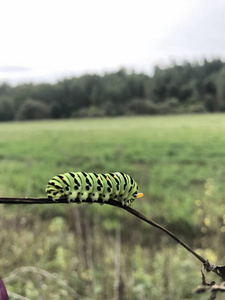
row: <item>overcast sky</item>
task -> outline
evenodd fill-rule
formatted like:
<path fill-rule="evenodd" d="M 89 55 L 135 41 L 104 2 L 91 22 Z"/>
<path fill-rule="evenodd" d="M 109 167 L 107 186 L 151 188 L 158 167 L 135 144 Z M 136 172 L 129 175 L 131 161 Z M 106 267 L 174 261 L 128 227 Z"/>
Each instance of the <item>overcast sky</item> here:
<path fill-rule="evenodd" d="M 0 83 L 7 81 L 12 84 L 23 82 L 41 82 L 45 81 L 53 82 L 64 77 L 78 76 L 85 73 L 103 73 L 117 70 L 122 67 L 139 72 L 151 73 L 155 65 L 165 66 L 173 62 L 194 61 L 200 61 L 204 58 L 210 59 L 217 58 L 225 59 L 225 0 L 95 0 L 1 0 L 0 5 Z"/>

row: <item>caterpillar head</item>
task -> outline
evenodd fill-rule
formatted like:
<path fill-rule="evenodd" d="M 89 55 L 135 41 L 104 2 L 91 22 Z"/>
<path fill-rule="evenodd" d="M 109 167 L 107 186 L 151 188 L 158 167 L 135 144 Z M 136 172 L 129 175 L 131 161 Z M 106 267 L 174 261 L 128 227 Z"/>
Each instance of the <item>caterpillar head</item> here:
<path fill-rule="evenodd" d="M 144 194 L 142 193 L 137 193 L 136 198 L 140 198 L 144 196 Z"/>
<path fill-rule="evenodd" d="M 144 194 L 142 193 L 138 193 L 137 189 L 129 198 L 130 198 L 131 203 L 135 200 L 144 196 Z"/>
<path fill-rule="evenodd" d="M 131 197 L 124 201 L 124 204 L 128 206 L 132 206 L 131 205 L 135 199 L 145 196 L 144 195 L 143 193 L 138 193 L 137 191 L 132 195 L 131 196 Z"/>
<path fill-rule="evenodd" d="M 131 177 L 130 178 L 131 179 L 130 181 L 132 185 L 130 188 L 128 197 L 131 201 L 132 202 L 136 199 L 143 197 L 145 195 L 142 193 L 138 193 L 138 185 L 136 181 Z"/>

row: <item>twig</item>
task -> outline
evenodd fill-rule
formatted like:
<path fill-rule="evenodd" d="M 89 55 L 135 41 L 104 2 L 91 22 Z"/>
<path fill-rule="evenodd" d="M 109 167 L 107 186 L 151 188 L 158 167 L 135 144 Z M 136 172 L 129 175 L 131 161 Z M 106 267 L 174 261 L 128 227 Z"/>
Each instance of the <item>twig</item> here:
<path fill-rule="evenodd" d="M 8 291 L 9 296 L 13 298 L 9 298 L 11 299 L 14 298 L 12 299 L 21 300 L 32 300 L 30 298 L 24 297 L 20 295 L 10 291 Z"/>
<path fill-rule="evenodd" d="M 217 266 L 207 260 L 198 254 L 180 239 L 174 234 L 167 229 L 162 226 L 154 221 L 148 218 L 139 212 L 134 209 L 130 207 L 124 206 L 118 201 L 111 199 L 104 203 L 109 205 L 118 207 L 123 209 L 132 214 L 138 218 L 151 225 L 159 229 L 168 235 L 193 255 L 203 264 L 203 269 L 210 273 L 211 271 L 215 273 L 225 281 L 225 266 Z M 5 204 L 59 204 L 64 203 L 68 204 L 67 199 L 61 199 L 56 202 L 50 199 L 46 198 L 20 198 L 4 197 L 0 197 L 0 203 Z M 202 285 L 212 285 L 216 282 L 209 283 L 211 284 L 206 283 L 204 274 L 202 271 Z M 94 202 L 90 199 L 87 199 L 84 203 L 96 203 L 103 204 L 101 200 Z M 73 203 L 81 204 L 77 198 Z"/>
<path fill-rule="evenodd" d="M 214 285 L 209 287 L 205 286 L 204 287 L 202 286 L 198 286 L 195 290 L 194 292 L 198 294 L 201 294 L 205 292 L 210 292 L 211 294 L 210 298 L 209 299 L 209 300 L 213 300 L 216 299 L 217 293 L 221 292 L 225 292 L 225 282 L 223 282 L 219 285 Z"/>
<path fill-rule="evenodd" d="M 115 237 L 115 269 L 114 274 L 115 272 L 114 289 L 114 300 L 118 300 L 121 299 L 120 294 L 119 288 L 120 284 L 120 280 L 121 274 L 120 275 L 121 263 L 121 256 L 120 258 L 121 252 L 121 235 L 120 222 L 116 230 Z"/>
<path fill-rule="evenodd" d="M 29 266 L 25 266 L 27 267 L 21 267 L 14 270 L 10 273 L 8 277 L 4 278 L 4 282 L 7 283 L 13 280 L 14 280 L 14 278 L 22 274 L 22 273 L 26 273 L 30 272 L 33 273 L 37 273 L 37 274 L 50 279 L 52 280 L 66 289 L 72 294 L 76 297 L 76 299 L 80 298 L 81 296 L 72 288 L 65 282 L 67 281 L 62 280 L 55 274 L 50 273 L 47 271 L 40 268 Z"/>
<path fill-rule="evenodd" d="M 126 210 L 140 219 L 141 219 L 147 223 L 163 231 L 181 245 L 187 250 L 190 252 L 199 260 L 204 264 L 208 261 L 198 254 L 193 250 L 186 244 L 181 240 L 174 234 L 159 224 L 143 215 L 139 212 L 135 210 L 130 207 L 124 207 L 125 211 Z"/>

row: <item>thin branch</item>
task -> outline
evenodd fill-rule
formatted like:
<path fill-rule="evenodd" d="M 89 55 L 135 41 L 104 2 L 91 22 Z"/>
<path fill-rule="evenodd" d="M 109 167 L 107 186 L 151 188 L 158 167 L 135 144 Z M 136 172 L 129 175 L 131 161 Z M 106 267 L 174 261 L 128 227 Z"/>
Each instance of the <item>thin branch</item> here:
<path fill-rule="evenodd" d="M 65 198 L 59 201 L 61 202 L 55 202 L 50 199 L 46 198 L 36 198 L 28 197 L 24 198 L 14 197 L 1 197 L 0 200 L 0 204 L 46 204 L 63 203 L 68 203 Z"/>
<path fill-rule="evenodd" d="M 9 276 L 4 278 L 4 282 L 7 283 L 13 280 L 17 277 L 21 275 L 23 273 L 29 273 L 27 272 L 35 273 L 42 276 L 52 280 L 64 288 L 69 292 L 74 295 L 75 299 L 82 297 L 82 296 L 78 294 L 75 290 L 68 285 L 66 281 L 62 280 L 54 272 L 54 274 L 47 271 L 43 269 L 31 266 L 27 266 L 25 267 L 21 267 L 13 270 L 9 275 Z"/>
<path fill-rule="evenodd" d="M 174 234 L 167 229 L 162 226 L 154 221 L 148 218 L 139 212 L 134 209 L 130 207 L 124 206 L 118 201 L 111 199 L 103 203 L 109 205 L 118 207 L 123 209 L 132 214 L 138 218 L 162 231 L 168 235 L 193 255 L 203 264 L 203 268 L 208 272 L 212 271 L 224 280 L 225 280 L 225 266 L 217 266 L 207 260 L 198 254 L 180 239 Z M 50 199 L 46 198 L 20 198 L 4 197 L 0 197 L 0 204 L 55 204 L 68 203 L 67 199 L 61 199 L 56 202 Z M 84 203 L 96 203 L 103 204 L 102 199 L 94 202 L 90 199 L 87 199 Z M 202 281 L 203 285 L 213 285 L 214 282 L 207 284 L 203 272 L 202 273 Z M 77 198 L 73 203 L 81 204 Z"/>
<path fill-rule="evenodd" d="M 204 264 L 208 261 L 207 260 L 200 256 L 174 234 L 162 226 L 148 218 L 139 212 L 134 209 L 130 207 L 124 206 L 118 201 L 114 200 L 110 200 L 104 203 L 106 204 L 122 208 L 130 213 L 134 215 L 138 218 L 141 219 L 147 223 L 163 231 L 168 235 L 172 237 L 174 240 L 180 244 L 190 252 L 198 259 Z M 68 203 L 67 199 L 59 199 L 61 200 L 57 202 L 50 200 L 52 199 L 40 198 L 0 198 L 0 203 L 9 204 L 51 204 Z M 82 203 L 98 203 L 102 204 L 102 201 L 100 200 L 93 202 L 89 199 Z M 75 200 L 74 203 L 80 203 L 79 200 Z"/>
<path fill-rule="evenodd" d="M 164 232 L 171 237 L 178 243 L 184 247 L 184 248 L 190 252 L 199 260 L 204 264 L 208 261 L 198 254 L 193 250 L 186 244 L 174 234 L 168 230 L 164 227 L 152 220 L 143 215 L 139 212 L 135 210 L 130 207 L 125 207 L 127 208 L 123 208 L 126 210 L 137 217 L 137 218 L 141 219 L 147 223 L 159 229 Z"/>
<path fill-rule="evenodd" d="M 10 299 L 14 298 L 12 299 L 23 300 L 32 300 L 30 298 L 24 297 L 20 295 L 10 291 L 8 291 L 9 296 L 13 298 Z"/>

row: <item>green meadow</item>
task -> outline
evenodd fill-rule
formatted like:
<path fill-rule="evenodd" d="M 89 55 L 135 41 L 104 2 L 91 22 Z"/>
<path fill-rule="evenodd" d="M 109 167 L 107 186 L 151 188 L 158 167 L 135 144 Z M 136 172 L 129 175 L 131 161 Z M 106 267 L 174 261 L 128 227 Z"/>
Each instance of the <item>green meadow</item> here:
<path fill-rule="evenodd" d="M 225 171 L 225 114 L 207 114 L 205 115 L 186 115 L 147 117 L 131 117 L 30 122 L 0 123 L 0 196 L 21 197 L 45 197 L 45 187 L 49 179 L 58 174 L 70 171 L 82 171 L 102 173 L 113 171 L 122 171 L 131 175 L 138 183 L 140 192 L 144 192 L 144 197 L 136 200 L 131 206 L 176 234 L 200 254 L 214 263 L 225 264 L 224 248 L 225 244 L 225 208 L 224 193 Z M 207 299 L 206 295 L 201 296 L 193 294 L 193 290 L 201 283 L 201 263 L 184 249 L 162 233 L 126 212 L 118 208 L 98 204 L 88 205 L 84 203 L 79 205 L 75 204 L 35 205 L 0 205 L 0 276 L 4 278 L 12 299 L 17 299 L 14 293 L 30 299 L 83 299 L 145 300 L 150 299 Z"/>

